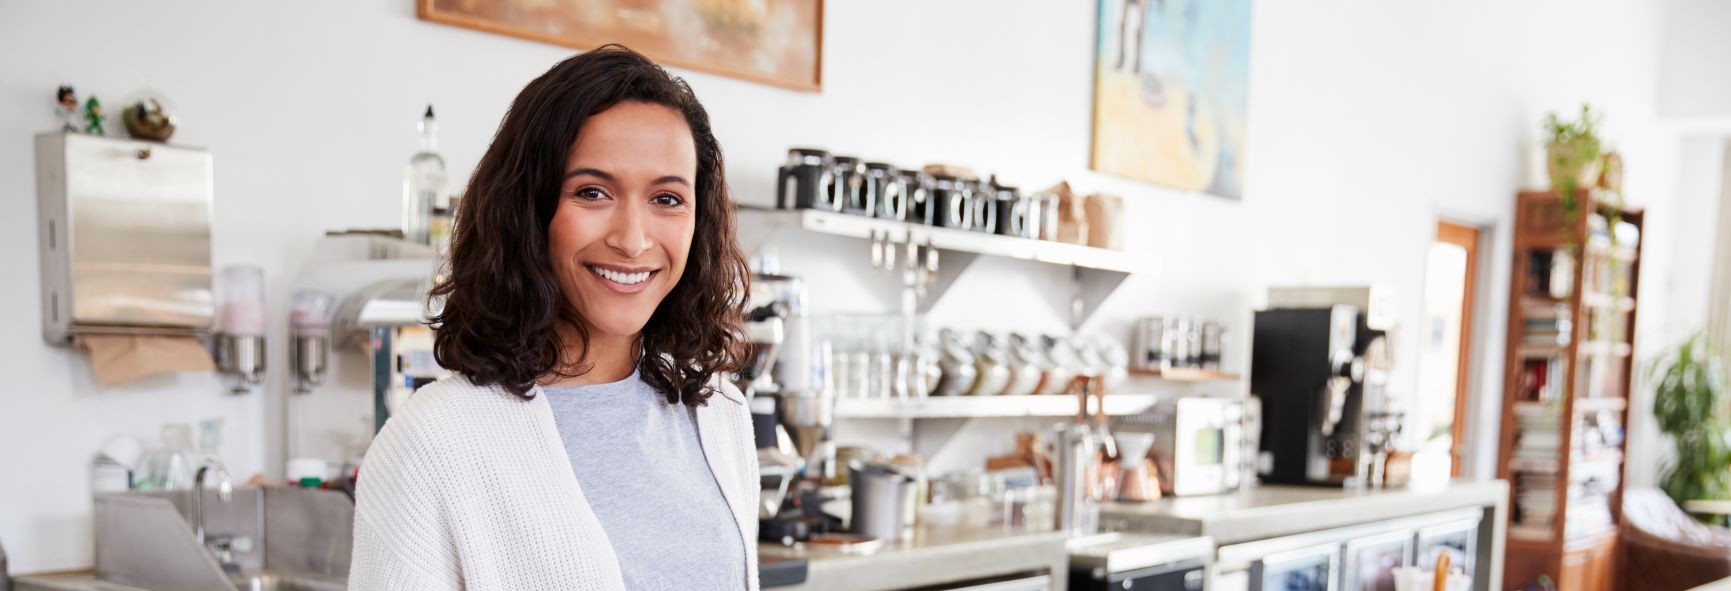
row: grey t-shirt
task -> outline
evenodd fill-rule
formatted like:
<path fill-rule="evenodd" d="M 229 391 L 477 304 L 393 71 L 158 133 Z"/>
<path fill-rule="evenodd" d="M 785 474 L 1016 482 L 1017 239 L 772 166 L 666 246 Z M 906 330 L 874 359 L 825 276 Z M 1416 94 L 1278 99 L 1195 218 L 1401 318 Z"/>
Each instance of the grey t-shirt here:
<path fill-rule="evenodd" d="M 742 589 L 746 586 L 745 551 L 738 526 L 705 457 L 691 410 L 683 404 L 671 404 L 635 372 L 622 381 L 603 384 L 544 388 L 577 481 L 616 553 L 627 590 L 694 589 Z"/>

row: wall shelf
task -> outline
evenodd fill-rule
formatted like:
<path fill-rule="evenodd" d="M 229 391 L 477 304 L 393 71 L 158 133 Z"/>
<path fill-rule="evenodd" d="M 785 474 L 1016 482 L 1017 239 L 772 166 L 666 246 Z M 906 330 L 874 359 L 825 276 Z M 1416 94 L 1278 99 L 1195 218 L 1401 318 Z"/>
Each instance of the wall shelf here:
<path fill-rule="evenodd" d="M 999 396 L 951 396 L 904 400 L 888 399 L 840 399 L 835 401 L 833 416 L 839 419 L 1002 418 L 1027 417 L 1071 417 L 1077 414 L 1077 401 L 1074 395 L 1060 394 L 1055 395 Z M 1138 414 L 1158 401 L 1155 394 L 1111 394 L 1106 396 L 1105 410 L 1108 415 L 1119 416 Z"/>
<path fill-rule="evenodd" d="M 1577 398 L 1574 402 L 1574 412 L 1578 413 L 1587 412 L 1594 412 L 1603 410 L 1622 411 L 1627 408 L 1627 400 L 1623 398 L 1606 396 L 1608 397 L 1589 398 L 1585 397 Z M 1559 413 L 1561 408 L 1561 401 L 1527 401 L 1515 401 L 1514 406 L 1517 412 L 1552 413 Z"/>
<path fill-rule="evenodd" d="M 742 205 L 737 210 L 741 227 L 792 228 L 816 233 L 865 239 L 886 234 L 892 242 L 930 244 L 940 250 L 993 256 L 1122 273 L 1143 272 L 1144 262 L 1126 252 L 1059 242 L 1005 236 L 848 214 L 807 209 L 775 209 Z M 741 243 L 753 250 L 762 243 L 748 244 L 742 230 Z"/>
<path fill-rule="evenodd" d="M 1151 370 L 1132 368 L 1129 373 L 1134 376 L 1149 377 L 1168 381 L 1181 382 L 1219 382 L 1236 381 L 1241 379 L 1241 375 L 1212 370 L 1189 368 L 1175 368 L 1167 370 Z"/>
<path fill-rule="evenodd" d="M 743 250 L 750 254 L 789 234 L 816 234 L 868 240 L 883 240 L 900 245 L 913 244 L 935 248 L 939 253 L 939 272 L 917 305 L 917 312 L 927 312 L 974 259 L 982 255 L 1071 267 L 1074 281 L 1072 326 L 1078 326 L 1095 312 L 1099 306 L 1130 274 L 1156 271 L 1151 261 L 1121 251 L 1050 241 L 1004 236 L 833 212 L 804 209 L 775 209 L 741 204 L 736 210 L 739 240 Z"/>

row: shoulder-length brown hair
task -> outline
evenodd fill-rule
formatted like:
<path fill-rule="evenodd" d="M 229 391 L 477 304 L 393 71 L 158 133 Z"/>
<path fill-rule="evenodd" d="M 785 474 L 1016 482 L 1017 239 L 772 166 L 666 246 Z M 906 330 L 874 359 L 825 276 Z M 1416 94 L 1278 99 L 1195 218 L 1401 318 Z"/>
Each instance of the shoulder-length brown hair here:
<path fill-rule="evenodd" d="M 433 287 L 430 298 L 444 298 L 442 308 L 430 320 L 436 331 L 434 350 L 438 364 L 479 384 L 500 386 L 527 399 L 537 379 L 548 375 L 571 376 L 587 372 L 588 335 L 581 310 L 572 308 L 555 279 L 548 253 L 548 234 L 569 154 L 583 121 L 621 102 L 634 101 L 666 106 L 682 114 L 692 133 L 697 155 L 695 234 L 682 278 L 652 315 L 639 337 L 641 378 L 676 403 L 703 405 L 712 393 L 706 385 L 715 373 L 736 371 L 744 357 L 741 308 L 750 273 L 738 247 L 721 152 L 706 113 L 687 84 L 637 53 L 615 44 L 566 59 L 527 85 L 515 99 L 489 148 L 480 161 L 460 203 L 451 243 L 448 278 Z M 563 354 L 568 344 L 556 328 L 562 323 L 574 328 L 581 357 Z"/>

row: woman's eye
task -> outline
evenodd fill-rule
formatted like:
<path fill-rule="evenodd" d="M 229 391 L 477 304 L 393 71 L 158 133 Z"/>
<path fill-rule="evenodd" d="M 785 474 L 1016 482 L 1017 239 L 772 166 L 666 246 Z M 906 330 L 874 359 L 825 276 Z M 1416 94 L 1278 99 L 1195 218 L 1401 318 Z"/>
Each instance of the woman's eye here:
<path fill-rule="evenodd" d="M 685 203 L 684 199 L 676 195 L 668 193 L 664 193 L 656 196 L 652 201 L 657 204 L 668 207 L 675 207 Z"/>
<path fill-rule="evenodd" d="M 598 201 L 606 198 L 606 194 L 596 187 L 584 187 L 575 190 L 570 193 L 575 198 L 586 201 Z"/>

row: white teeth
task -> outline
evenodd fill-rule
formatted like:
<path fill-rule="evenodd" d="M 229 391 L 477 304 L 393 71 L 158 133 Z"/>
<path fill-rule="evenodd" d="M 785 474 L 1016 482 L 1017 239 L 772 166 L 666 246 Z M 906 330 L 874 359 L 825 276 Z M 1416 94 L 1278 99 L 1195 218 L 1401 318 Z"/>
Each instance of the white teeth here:
<path fill-rule="evenodd" d="M 614 282 L 626 285 L 632 285 L 640 283 L 648 279 L 650 272 L 626 273 L 621 273 L 595 266 L 590 266 L 591 271 L 604 278 Z"/>

